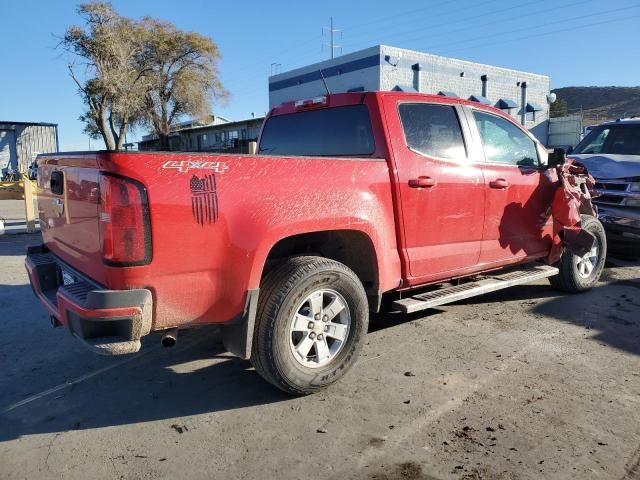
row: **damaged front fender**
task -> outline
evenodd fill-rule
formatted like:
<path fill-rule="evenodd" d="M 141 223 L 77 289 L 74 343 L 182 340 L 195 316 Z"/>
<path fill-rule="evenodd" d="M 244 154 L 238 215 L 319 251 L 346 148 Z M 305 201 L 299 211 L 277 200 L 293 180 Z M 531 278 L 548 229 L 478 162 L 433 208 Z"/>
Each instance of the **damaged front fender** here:
<path fill-rule="evenodd" d="M 581 215 L 597 216 L 597 211 L 591 200 L 593 196 L 595 181 L 584 165 L 572 159 L 568 159 L 556 167 L 558 179 L 558 185 L 554 196 L 551 210 L 553 221 L 553 242 L 548 259 L 549 263 L 553 264 L 559 261 L 563 250 L 566 249 L 578 256 L 582 256 L 592 249 L 596 241 L 594 236 L 581 228 Z"/>

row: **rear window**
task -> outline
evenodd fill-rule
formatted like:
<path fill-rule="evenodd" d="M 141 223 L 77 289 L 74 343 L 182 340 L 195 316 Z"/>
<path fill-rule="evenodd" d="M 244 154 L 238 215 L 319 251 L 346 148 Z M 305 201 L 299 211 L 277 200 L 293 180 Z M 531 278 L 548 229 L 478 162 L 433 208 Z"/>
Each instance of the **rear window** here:
<path fill-rule="evenodd" d="M 259 153 L 270 155 L 297 156 L 346 156 L 369 155 L 374 153 L 375 147 L 368 109 L 364 104 L 299 112 L 285 115 L 270 117 L 265 124 L 260 141 Z"/>
<path fill-rule="evenodd" d="M 455 160 L 466 158 L 466 152 L 460 125 L 454 107 L 445 105 L 428 104 L 418 103 L 414 104 L 404 103 L 399 105 L 399 112 L 407 145 L 413 150 L 424 155 L 446 159 Z"/>

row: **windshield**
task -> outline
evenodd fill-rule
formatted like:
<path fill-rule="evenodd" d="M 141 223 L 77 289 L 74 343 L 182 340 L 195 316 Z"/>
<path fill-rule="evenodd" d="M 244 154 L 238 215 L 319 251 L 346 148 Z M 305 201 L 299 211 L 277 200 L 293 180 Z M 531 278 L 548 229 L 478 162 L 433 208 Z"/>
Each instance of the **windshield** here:
<path fill-rule="evenodd" d="M 327 156 L 338 156 L 369 155 L 374 153 L 375 148 L 371 124 L 367 107 L 363 105 L 348 106 L 306 111 L 272 117 L 267 120 L 262 132 L 259 149 L 259 153 L 270 155 Z"/>
<path fill-rule="evenodd" d="M 610 154 L 633 155 L 640 155 L 640 124 L 629 124 L 625 125 L 611 125 L 593 129 L 576 147 L 573 152 L 576 154 Z"/>

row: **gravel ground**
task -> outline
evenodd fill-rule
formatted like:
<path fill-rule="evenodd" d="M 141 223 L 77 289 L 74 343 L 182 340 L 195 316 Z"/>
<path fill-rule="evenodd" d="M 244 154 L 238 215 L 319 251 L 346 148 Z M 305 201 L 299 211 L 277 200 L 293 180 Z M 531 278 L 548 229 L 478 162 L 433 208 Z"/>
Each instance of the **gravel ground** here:
<path fill-rule="evenodd" d="M 267 385 L 247 363 L 225 354 L 214 331 L 206 329 L 182 333 L 175 349 L 160 349 L 158 335 L 146 338 L 139 355 L 106 359 L 88 352 L 62 329 L 51 329 L 45 312 L 30 291 L 23 265 L 24 245 L 38 242 L 37 235 L 0 236 L 0 366 L 0 478 L 127 478 L 439 479 L 640 479 L 640 261 L 631 259 L 611 261 L 599 286 L 587 294 L 561 296 L 542 281 L 413 315 L 384 314 L 374 317 L 361 359 L 343 381 L 322 393 L 304 398 L 290 398 Z"/>

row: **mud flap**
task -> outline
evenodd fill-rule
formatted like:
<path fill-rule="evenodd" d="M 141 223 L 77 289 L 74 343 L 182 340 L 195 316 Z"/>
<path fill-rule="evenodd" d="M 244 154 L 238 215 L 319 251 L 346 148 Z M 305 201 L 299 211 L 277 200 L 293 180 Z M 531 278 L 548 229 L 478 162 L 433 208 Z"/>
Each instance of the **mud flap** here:
<path fill-rule="evenodd" d="M 251 358 L 252 345 L 259 289 L 248 290 L 243 313 L 239 316 L 231 323 L 222 327 L 222 338 L 225 348 L 231 353 L 245 360 Z"/>

